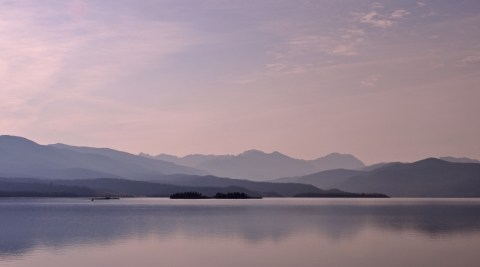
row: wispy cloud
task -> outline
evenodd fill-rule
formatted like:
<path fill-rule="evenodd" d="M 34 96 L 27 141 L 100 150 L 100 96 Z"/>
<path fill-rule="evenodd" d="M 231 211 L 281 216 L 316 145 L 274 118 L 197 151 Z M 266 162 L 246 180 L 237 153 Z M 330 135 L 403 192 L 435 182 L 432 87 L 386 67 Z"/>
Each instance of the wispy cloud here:
<path fill-rule="evenodd" d="M 377 83 L 381 78 L 381 75 L 379 74 L 371 74 L 365 79 L 360 82 L 361 85 L 365 87 L 375 87 Z"/>
<path fill-rule="evenodd" d="M 329 37 L 313 33 L 301 35 L 289 36 L 284 37 L 285 41 L 277 45 L 265 54 L 269 57 L 269 61 L 265 65 L 266 74 L 276 73 L 291 74 L 297 74 L 305 72 L 312 68 L 313 66 L 310 59 L 314 55 L 325 54 L 328 50 L 329 44 L 331 41 Z"/>
<path fill-rule="evenodd" d="M 358 50 L 362 47 L 365 41 L 366 34 L 364 30 L 357 28 L 353 27 L 342 31 L 340 37 L 337 42 L 330 51 L 333 55 L 352 56 L 358 54 Z"/>
<path fill-rule="evenodd" d="M 476 52 L 478 53 L 475 53 L 465 56 L 459 60 L 457 62 L 455 65 L 457 67 L 462 67 L 476 64 L 480 64 L 480 52 Z"/>
<path fill-rule="evenodd" d="M 426 1 L 417 1 L 417 6 L 419 7 L 423 7 L 427 6 L 427 5 Z"/>
<path fill-rule="evenodd" d="M 313 65 L 309 64 L 296 64 L 276 63 L 270 63 L 266 65 L 266 67 L 268 72 L 271 73 L 294 74 L 298 74 L 303 73 L 307 71 L 313 67 Z"/>
<path fill-rule="evenodd" d="M 404 18 L 411 13 L 404 9 L 398 9 L 389 14 L 383 13 L 383 14 L 374 10 L 364 13 L 352 13 L 355 20 L 362 23 L 367 24 L 373 27 L 383 28 L 384 29 L 392 27 L 397 21 Z"/>
<path fill-rule="evenodd" d="M 193 35 L 187 25 L 175 23 L 145 20 L 141 18 L 122 18 L 115 21 L 99 21 L 87 18 L 88 6 L 81 1 L 74 1 L 66 7 L 47 8 L 41 5 L 31 5 L 14 4 L 7 6 L 0 6 L 0 76 L 0 93 L 3 97 L 0 101 L 0 127 L 15 129 L 39 118 L 42 110 L 53 104 L 58 104 L 55 99 L 84 102 L 91 102 L 92 108 L 88 111 L 92 113 L 106 105 L 115 105 L 113 100 L 98 102 L 99 97 L 96 91 L 102 90 L 129 73 L 139 72 L 147 65 L 159 62 L 162 57 L 181 51 L 199 40 L 193 40 Z M 60 117 L 69 117 L 68 113 L 62 112 L 51 116 Z"/>
<path fill-rule="evenodd" d="M 478 70 L 480 62 L 478 4 L 474 1 L 463 1 L 461 5 L 452 1 L 384 1 L 380 0 L 348 1 L 329 0 L 315 1 L 265 0 L 256 1 L 212 0 L 201 1 L 143 0 L 136 1 L 46 0 L 0 1 L 0 132 L 28 136 L 40 142 L 57 141 L 122 148 L 131 151 L 148 150 L 154 154 L 166 148 L 175 153 L 188 153 L 200 149 L 211 152 L 212 146 L 227 152 L 261 144 L 272 149 L 291 149 L 301 154 L 308 148 L 313 154 L 326 149 L 338 149 L 338 145 L 368 149 L 378 144 L 378 135 L 371 135 L 371 125 L 359 124 L 360 118 L 371 117 L 382 118 L 393 126 L 388 136 L 400 140 L 399 144 L 412 145 L 401 133 L 412 114 L 424 112 L 425 103 L 431 103 L 432 117 L 440 110 L 449 116 L 438 125 L 439 148 L 461 132 L 457 130 L 466 125 L 472 128 L 460 134 L 465 143 L 476 143 L 480 130 L 474 116 L 463 116 L 478 113 Z M 341 134 L 351 132 L 353 124 L 369 141 L 344 143 Z M 318 138 L 332 141 L 328 147 L 310 145 Z M 388 146 L 391 138 L 380 145 L 387 153 L 397 148 Z M 344 118 L 336 111 L 347 104 L 350 108 Z M 418 138 L 419 143 L 430 142 L 432 134 L 425 131 L 425 138 Z M 404 103 L 420 103 L 407 111 Z M 266 111 L 270 114 L 262 118 L 257 115 Z M 371 161 L 381 158 L 372 154 Z M 377 94 L 377 88 L 387 89 Z M 318 120 L 325 122 L 318 128 Z M 239 140 L 232 145 L 231 138 Z"/>
<path fill-rule="evenodd" d="M 370 6 L 371 9 L 383 9 L 385 7 L 383 3 L 375 2 L 376 3 L 372 3 Z"/>
<path fill-rule="evenodd" d="M 358 55 L 365 43 L 366 34 L 364 30 L 357 27 L 337 29 L 333 34 L 326 34 L 314 33 L 289 37 L 283 44 L 268 52 L 267 54 L 272 60 L 265 66 L 269 72 L 274 72 L 288 74 L 297 74 L 320 68 L 325 64 L 331 64 L 334 58 L 340 58 L 354 56 Z M 317 58 L 324 58 L 321 61 Z"/>
<path fill-rule="evenodd" d="M 399 9 L 392 12 L 392 13 L 390 17 L 394 19 L 400 19 L 405 17 L 409 15 L 411 13 L 409 12 L 404 9 Z"/>
<path fill-rule="evenodd" d="M 388 28 L 392 26 L 394 22 L 393 20 L 388 17 L 384 16 L 380 14 L 376 11 L 371 11 L 367 13 L 355 13 L 353 14 L 356 20 L 362 23 L 370 25 L 374 27 L 384 28 Z"/>

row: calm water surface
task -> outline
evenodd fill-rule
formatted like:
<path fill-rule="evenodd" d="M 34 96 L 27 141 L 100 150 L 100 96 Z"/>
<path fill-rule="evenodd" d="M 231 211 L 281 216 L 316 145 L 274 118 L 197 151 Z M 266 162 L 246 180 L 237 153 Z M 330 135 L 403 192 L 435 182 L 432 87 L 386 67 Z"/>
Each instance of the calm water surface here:
<path fill-rule="evenodd" d="M 0 200 L 0 267 L 109 266 L 121 267 L 142 266 L 276 266 L 420 266 L 424 267 L 435 266 L 480 266 L 480 199 L 273 199 L 251 200 L 181 200 L 159 199 L 127 199 L 91 202 L 87 199 L 36 199 L 6 198 Z"/>

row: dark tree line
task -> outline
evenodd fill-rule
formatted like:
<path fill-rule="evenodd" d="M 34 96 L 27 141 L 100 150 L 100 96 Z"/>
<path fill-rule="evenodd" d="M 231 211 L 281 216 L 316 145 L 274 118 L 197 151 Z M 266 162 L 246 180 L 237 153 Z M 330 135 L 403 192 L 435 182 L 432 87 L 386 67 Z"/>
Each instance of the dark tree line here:
<path fill-rule="evenodd" d="M 187 192 L 175 193 L 171 195 L 170 194 L 170 199 L 204 199 L 208 198 L 208 197 L 201 194 L 202 193 L 197 192 L 189 191 L 191 192 Z"/>
<path fill-rule="evenodd" d="M 217 193 L 214 197 L 214 198 L 219 199 L 246 199 L 250 198 L 248 195 L 242 192 L 233 192 L 231 193 Z"/>
<path fill-rule="evenodd" d="M 206 199 L 210 197 L 205 196 L 198 192 L 190 191 L 189 192 L 185 192 L 175 193 L 171 195 L 170 194 L 170 199 Z M 235 192 L 223 193 L 217 192 L 213 198 L 218 199 L 247 199 L 251 198 L 250 196 L 242 192 Z"/>

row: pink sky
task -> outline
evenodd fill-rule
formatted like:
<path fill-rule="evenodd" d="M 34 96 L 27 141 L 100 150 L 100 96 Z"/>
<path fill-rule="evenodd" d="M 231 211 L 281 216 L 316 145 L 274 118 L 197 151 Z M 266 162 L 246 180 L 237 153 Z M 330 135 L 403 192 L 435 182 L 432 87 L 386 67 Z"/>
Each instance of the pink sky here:
<path fill-rule="evenodd" d="M 218 0 L 196 1 L 78 1 L 28 1 L 0 2 L 0 134 L 20 135 L 43 144 L 60 142 L 76 145 L 110 147 L 131 152 L 164 153 L 179 155 L 195 153 L 235 154 L 253 148 L 268 152 L 277 151 L 299 158 L 311 159 L 333 152 L 352 153 L 367 163 L 382 161 L 412 161 L 431 156 L 462 156 L 480 158 L 480 103 L 480 2 L 476 1 L 367 1 L 222 1 Z"/>

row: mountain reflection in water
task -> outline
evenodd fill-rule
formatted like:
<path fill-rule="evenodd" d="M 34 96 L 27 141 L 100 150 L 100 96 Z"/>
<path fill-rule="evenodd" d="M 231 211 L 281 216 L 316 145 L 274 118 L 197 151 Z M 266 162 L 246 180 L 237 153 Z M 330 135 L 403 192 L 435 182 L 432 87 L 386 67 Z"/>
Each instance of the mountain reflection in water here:
<path fill-rule="evenodd" d="M 266 242 L 278 243 L 306 234 L 333 242 L 353 239 L 360 234 L 370 231 L 400 234 L 406 233 L 429 239 L 461 238 L 480 231 L 480 200 L 463 199 L 459 200 L 397 199 L 354 200 L 340 199 L 274 199 L 252 200 L 180 200 L 158 199 L 126 199 L 93 203 L 84 199 L 0 199 L 0 263 L 12 257 L 20 258 L 39 247 L 63 248 L 88 245 L 106 245 L 128 239 L 142 240 L 154 237 L 164 240 L 182 235 L 192 241 L 204 238 L 234 242 L 241 241 L 253 244 L 262 244 Z"/>

